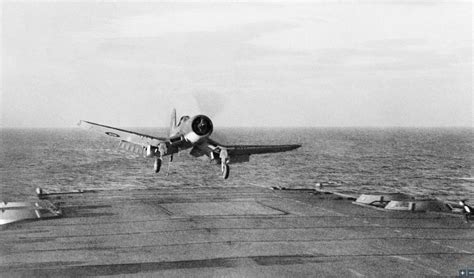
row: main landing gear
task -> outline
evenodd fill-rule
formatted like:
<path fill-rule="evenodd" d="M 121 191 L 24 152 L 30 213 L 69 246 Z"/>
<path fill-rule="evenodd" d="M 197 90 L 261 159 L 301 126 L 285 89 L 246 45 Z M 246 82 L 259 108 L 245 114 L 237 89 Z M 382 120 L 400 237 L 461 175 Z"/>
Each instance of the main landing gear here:
<path fill-rule="evenodd" d="M 229 164 L 228 166 L 229 160 L 229 156 L 227 151 L 225 148 L 221 148 L 219 155 L 220 156 L 221 164 L 221 168 L 222 176 L 225 180 L 226 179 L 229 177 L 230 169 Z"/>
<path fill-rule="evenodd" d="M 225 180 L 226 179 L 229 177 L 230 169 L 229 165 L 225 163 L 224 163 L 221 168 L 222 168 L 222 176 Z"/>
<path fill-rule="evenodd" d="M 163 157 L 163 155 L 167 153 L 167 147 L 165 143 L 160 143 L 157 149 L 155 149 L 155 157 L 154 168 L 154 172 L 157 173 L 160 171 L 162 163 Z M 170 162 L 172 160 L 172 156 L 171 155 L 171 159 Z"/>
<path fill-rule="evenodd" d="M 162 158 L 160 157 L 156 157 L 155 160 L 154 165 L 154 169 L 155 173 L 158 173 L 160 170 L 162 163 Z"/>

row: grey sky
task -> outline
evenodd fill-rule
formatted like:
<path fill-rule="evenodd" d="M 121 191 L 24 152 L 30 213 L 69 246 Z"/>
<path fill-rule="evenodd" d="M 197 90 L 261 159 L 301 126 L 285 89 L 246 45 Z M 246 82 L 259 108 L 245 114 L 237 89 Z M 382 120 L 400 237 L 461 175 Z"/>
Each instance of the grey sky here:
<path fill-rule="evenodd" d="M 2 2 L 2 82 L 0 123 L 4 127 L 49 127 L 72 126 L 80 119 L 121 126 L 167 126 L 171 108 L 176 107 L 179 114 L 209 113 L 216 126 L 472 126 L 473 113 L 472 80 L 472 2 L 417 2 L 351 3 L 264 4 L 226 3 L 222 4 L 184 3 L 92 2 L 86 3 L 58 2 Z M 199 106 L 196 97 L 203 100 Z"/>

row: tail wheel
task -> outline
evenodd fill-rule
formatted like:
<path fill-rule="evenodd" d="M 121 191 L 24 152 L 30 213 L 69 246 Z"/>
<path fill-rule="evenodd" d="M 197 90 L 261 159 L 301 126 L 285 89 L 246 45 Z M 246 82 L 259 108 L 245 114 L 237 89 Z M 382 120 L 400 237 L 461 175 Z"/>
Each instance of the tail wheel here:
<path fill-rule="evenodd" d="M 229 165 L 225 164 L 224 166 L 223 164 L 222 171 L 222 176 L 225 180 L 226 179 L 229 177 L 230 169 Z"/>
<path fill-rule="evenodd" d="M 155 161 L 154 165 L 154 169 L 155 173 L 158 173 L 160 170 L 162 162 L 162 159 L 160 158 L 156 158 Z"/>

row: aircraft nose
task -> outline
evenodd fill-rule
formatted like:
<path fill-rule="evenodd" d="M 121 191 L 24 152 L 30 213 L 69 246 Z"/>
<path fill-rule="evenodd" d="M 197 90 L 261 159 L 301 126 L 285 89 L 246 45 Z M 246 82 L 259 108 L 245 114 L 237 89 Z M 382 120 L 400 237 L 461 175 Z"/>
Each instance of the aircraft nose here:
<path fill-rule="evenodd" d="M 212 128 L 212 123 L 209 118 L 205 117 L 207 116 L 199 115 L 194 121 L 193 119 L 192 127 L 193 131 L 197 134 L 201 136 L 205 135 L 209 135 L 212 131 L 213 127 Z"/>
<path fill-rule="evenodd" d="M 204 120 L 204 119 L 201 118 L 201 119 L 198 125 L 198 129 L 202 132 L 204 132 L 206 129 L 207 124 L 206 123 Z"/>

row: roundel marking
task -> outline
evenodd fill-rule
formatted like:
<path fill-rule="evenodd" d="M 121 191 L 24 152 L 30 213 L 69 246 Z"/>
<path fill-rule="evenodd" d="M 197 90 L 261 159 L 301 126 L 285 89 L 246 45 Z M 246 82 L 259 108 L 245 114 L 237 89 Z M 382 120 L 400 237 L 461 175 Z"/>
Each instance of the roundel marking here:
<path fill-rule="evenodd" d="M 105 132 L 105 134 L 106 134 L 113 137 L 121 137 L 117 134 L 112 132 Z"/>

